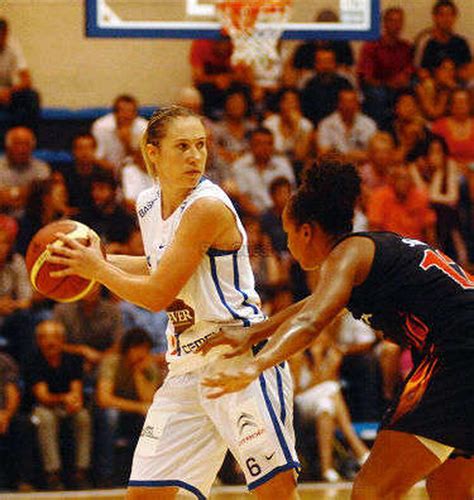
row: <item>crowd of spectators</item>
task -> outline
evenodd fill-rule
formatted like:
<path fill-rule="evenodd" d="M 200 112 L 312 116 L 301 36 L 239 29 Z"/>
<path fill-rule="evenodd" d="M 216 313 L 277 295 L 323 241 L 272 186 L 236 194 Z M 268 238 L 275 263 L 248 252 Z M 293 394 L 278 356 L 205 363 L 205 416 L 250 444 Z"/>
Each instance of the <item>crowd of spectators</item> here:
<path fill-rule="evenodd" d="M 474 266 L 474 67 L 468 42 L 454 31 L 458 10 L 451 0 L 437 0 L 432 7 L 433 26 L 414 43 L 403 38 L 404 10 L 396 6 L 383 12 L 381 38 L 363 44 L 357 57 L 350 42 L 304 42 L 283 63 L 279 83 L 263 87 L 252 76 L 252 68 L 232 68 L 230 40 L 192 42 L 190 58 L 192 82 L 177 94 L 175 102 L 202 114 L 210 137 L 207 175 L 222 186 L 234 201 L 248 232 L 250 257 L 265 312 L 270 315 L 308 294 L 318 275 L 303 272 L 289 254 L 281 221 L 283 207 L 300 180 L 302 170 L 319 155 L 335 152 L 347 157 L 360 169 L 362 192 L 355 219 L 355 230 L 387 230 L 430 242 L 468 269 Z M 31 289 L 24 260 L 30 239 L 41 226 L 62 218 L 75 218 L 95 229 L 109 252 L 137 255 L 144 253 L 133 210 L 138 193 L 154 183 L 147 175 L 138 146 L 146 123 L 134 96 L 116 96 L 111 112 L 95 121 L 89 131 L 76 135 L 71 145 L 72 163 L 49 165 L 35 157 L 39 102 L 19 46 L 11 41 L 7 22 L 0 19 L 0 109 L 9 115 L 0 164 L 0 489 L 79 488 L 124 484 L 133 447 L 153 395 L 166 373 L 166 312 L 152 313 L 119 299 L 99 288 L 77 303 L 55 304 Z M 409 356 L 378 340 L 373 332 L 343 316 L 332 325 L 331 339 L 291 361 L 295 376 L 297 429 L 303 443 L 313 438 L 314 445 L 302 451 L 311 476 L 332 482 L 352 472 L 333 460 L 333 436 L 347 444 L 345 457 L 353 458 L 352 474 L 364 459 L 368 448 L 354 433 L 350 421 L 378 421 L 387 399 L 391 398 L 410 362 Z M 325 11 L 320 20 L 334 21 L 334 15 Z"/>

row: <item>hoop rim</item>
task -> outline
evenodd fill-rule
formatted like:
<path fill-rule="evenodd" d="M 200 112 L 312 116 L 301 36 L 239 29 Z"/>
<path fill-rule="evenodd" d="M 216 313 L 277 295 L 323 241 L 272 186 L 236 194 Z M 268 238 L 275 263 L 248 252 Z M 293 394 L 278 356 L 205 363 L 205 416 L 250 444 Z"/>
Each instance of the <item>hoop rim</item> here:
<path fill-rule="evenodd" d="M 284 9 L 292 4 L 293 0 L 221 0 L 216 3 L 216 8 L 219 10 L 223 10 L 226 8 L 233 10 L 238 11 L 243 8 L 249 8 L 253 10 L 259 10 L 262 8 L 280 9 Z"/>

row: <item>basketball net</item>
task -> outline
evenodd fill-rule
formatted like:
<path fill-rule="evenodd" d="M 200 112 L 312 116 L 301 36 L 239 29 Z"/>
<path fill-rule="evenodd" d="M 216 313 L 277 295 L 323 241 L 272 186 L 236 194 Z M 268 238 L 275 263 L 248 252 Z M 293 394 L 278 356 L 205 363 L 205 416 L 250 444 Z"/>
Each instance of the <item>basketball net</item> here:
<path fill-rule="evenodd" d="M 232 40 L 233 48 L 231 63 L 235 66 L 242 64 L 251 66 L 257 81 L 272 80 L 281 69 L 278 48 L 278 42 L 284 29 L 284 25 L 290 18 L 292 0 L 219 0 L 216 6 L 218 14 L 225 30 Z"/>

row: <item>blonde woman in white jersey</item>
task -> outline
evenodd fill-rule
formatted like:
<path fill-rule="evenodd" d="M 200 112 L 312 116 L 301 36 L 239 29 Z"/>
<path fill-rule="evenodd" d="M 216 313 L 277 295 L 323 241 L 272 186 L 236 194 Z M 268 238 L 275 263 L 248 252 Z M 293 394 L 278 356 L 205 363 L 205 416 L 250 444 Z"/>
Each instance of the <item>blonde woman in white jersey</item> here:
<path fill-rule="evenodd" d="M 248 326 L 264 320 L 247 253 L 247 236 L 230 200 L 222 190 L 203 176 L 207 155 L 205 130 L 199 117 L 185 108 L 173 106 L 157 111 L 152 117 L 143 138 L 142 150 L 150 173 L 156 181 L 155 186 L 141 193 L 136 204 L 146 255 L 137 257 L 111 255 L 103 258 L 97 240 L 88 248 L 60 235 L 66 245 L 61 249 L 55 249 L 50 261 L 68 266 L 55 276 L 74 274 L 100 282 L 123 299 L 153 310 L 167 309 L 171 320 L 168 333 L 169 375 L 154 397 L 135 451 L 127 496 L 129 500 L 174 499 L 180 490 L 195 498 L 206 499 L 227 450 L 231 450 L 245 474 L 249 489 L 255 490 L 258 499 L 297 500 L 295 472 L 299 467 L 294 447 L 291 380 L 286 363 L 270 369 L 244 391 L 215 400 L 208 399 L 200 380 L 209 372 L 232 362 L 221 357 L 224 351 L 215 349 L 204 355 L 194 352 L 223 326 Z M 249 350 L 235 362 L 244 363 L 253 355 Z"/>

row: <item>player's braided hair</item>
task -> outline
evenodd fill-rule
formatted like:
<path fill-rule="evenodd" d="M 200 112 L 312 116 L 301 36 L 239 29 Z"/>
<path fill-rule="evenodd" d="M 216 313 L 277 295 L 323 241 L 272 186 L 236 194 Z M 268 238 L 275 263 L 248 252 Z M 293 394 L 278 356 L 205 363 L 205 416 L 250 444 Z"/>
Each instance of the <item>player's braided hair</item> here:
<path fill-rule="evenodd" d="M 329 154 L 323 156 L 304 172 L 301 186 L 291 199 L 288 206 L 290 218 L 299 226 L 305 223 L 318 223 L 326 233 L 333 235 L 340 235 L 352 230 L 355 203 L 360 194 L 360 186 L 361 180 L 354 166 L 346 161 L 339 155 Z"/>
<path fill-rule="evenodd" d="M 152 178 L 156 176 L 154 167 L 148 156 L 146 149 L 146 144 L 152 144 L 159 147 L 163 138 L 166 136 L 167 130 L 167 126 L 174 120 L 178 118 L 196 117 L 201 120 L 200 116 L 186 107 L 175 105 L 170 106 L 162 107 L 154 112 L 149 121 L 141 140 L 141 150 L 149 174 Z"/>

